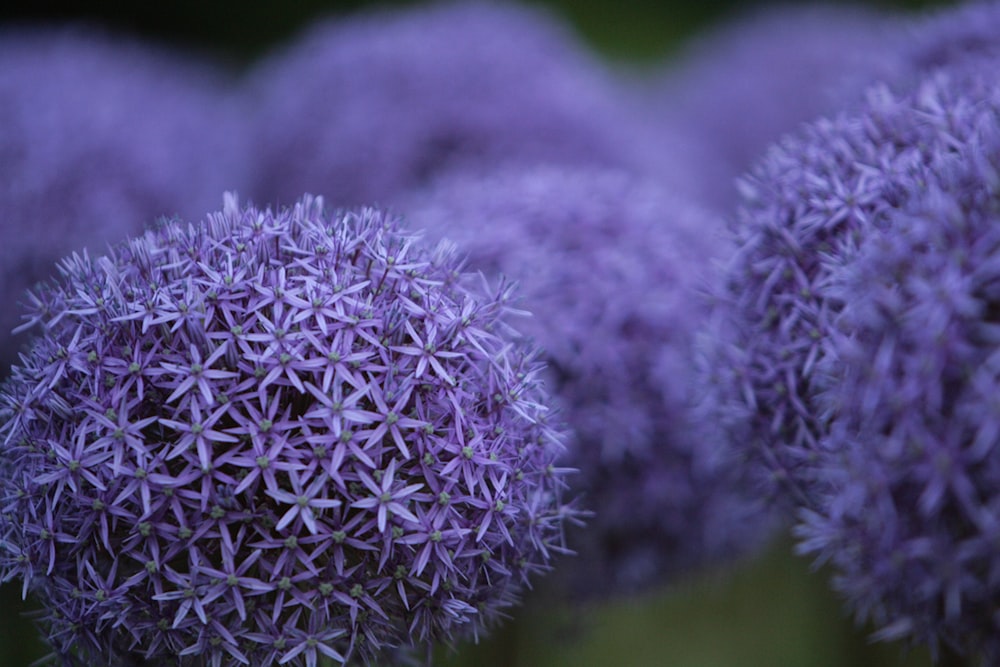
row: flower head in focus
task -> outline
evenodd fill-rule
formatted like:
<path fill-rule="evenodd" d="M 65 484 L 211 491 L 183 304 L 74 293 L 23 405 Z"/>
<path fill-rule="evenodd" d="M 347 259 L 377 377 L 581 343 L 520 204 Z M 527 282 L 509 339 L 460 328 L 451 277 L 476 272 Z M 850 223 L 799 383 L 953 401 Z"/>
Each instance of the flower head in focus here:
<path fill-rule="evenodd" d="M 573 432 L 567 459 L 580 472 L 571 479 L 595 514 L 584 529 L 570 539 L 579 556 L 561 568 L 578 592 L 589 596 L 631 592 L 666 580 L 679 573 L 743 553 L 762 543 L 770 534 L 724 443 L 698 413 L 695 366 L 692 359 L 694 334 L 707 311 L 698 294 L 712 260 L 726 254 L 720 222 L 694 205 L 650 182 L 618 170 L 538 166 L 504 169 L 486 176 L 463 172 L 446 176 L 402 206 L 411 222 L 432 236 L 452 239 L 469 257 L 470 266 L 491 275 L 504 274 L 518 280 L 533 318 L 521 327 L 543 348 L 552 389 Z"/>
<path fill-rule="evenodd" d="M 62 262 L 60 279 L 36 291 L 30 317 L 40 334 L 0 391 L 2 573 L 42 599 L 49 640 L 63 660 L 122 663 L 135 660 L 180 665 L 317 665 L 319 660 L 373 659 L 381 650 L 462 638 L 487 628 L 562 548 L 562 524 L 575 513 L 560 501 L 563 475 L 552 465 L 562 446 L 549 424 L 532 348 L 510 342 L 506 319 L 511 292 L 504 284 L 491 293 L 469 284 L 447 245 L 428 253 L 396 220 L 373 209 L 327 215 L 320 199 L 306 198 L 279 212 L 241 206 L 230 196 L 224 209 L 199 225 L 166 224 L 97 258 L 78 254 Z"/>
<path fill-rule="evenodd" d="M 89 29 L 76 28 L 17 30 L 7 29 L 0 33 L 0 195 L 0 225 L 5 239 L 0 249 L 0 296 L 4 303 L 18 304 L 25 290 L 50 274 L 57 259 L 86 246 L 91 252 L 102 252 L 108 243 L 118 242 L 164 213 L 199 218 L 212 208 L 223 190 L 242 185 L 243 163 L 238 152 L 242 122 L 224 93 L 224 77 L 207 64 Z M 16 326 L 17 307 L 0 310 L 0 377 L 16 357 L 16 346 L 9 333 Z"/>

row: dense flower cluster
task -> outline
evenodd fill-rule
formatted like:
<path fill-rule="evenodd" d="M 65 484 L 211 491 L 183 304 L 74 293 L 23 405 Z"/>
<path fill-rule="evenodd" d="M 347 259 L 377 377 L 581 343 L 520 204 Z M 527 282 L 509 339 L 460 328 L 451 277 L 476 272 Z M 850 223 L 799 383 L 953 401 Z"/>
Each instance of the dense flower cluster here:
<path fill-rule="evenodd" d="M 710 340 L 714 362 L 710 382 L 720 396 L 733 438 L 745 443 L 760 466 L 801 511 L 800 549 L 834 565 L 835 583 L 859 617 L 879 625 L 878 637 L 922 642 L 936 651 L 943 645 L 991 664 L 1000 659 L 996 605 L 998 600 L 1000 524 L 996 366 L 996 282 L 1000 145 L 1000 96 L 997 91 L 996 3 L 979 3 L 916 22 L 906 48 L 899 48 L 890 83 L 873 88 L 859 112 L 816 122 L 774 148 L 742 184 L 743 202 L 737 227 L 741 249 L 730 264 Z"/>
<path fill-rule="evenodd" d="M 171 54 L 88 30 L 6 30 L 0 33 L 0 227 L 5 241 L 0 246 L 0 301 L 13 306 L 0 309 L 0 377 L 15 358 L 15 344 L 10 338 L 22 293 L 35 282 L 49 276 L 56 261 L 64 255 L 87 247 L 98 252 L 161 215 L 200 217 L 213 207 L 225 189 L 241 186 L 242 162 L 234 150 L 241 135 L 239 117 L 228 105 L 216 76 L 207 68 Z"/>
<path fill-rule="evenodd" d="M 855 257 L 831 272 L 825 292 L 837 315 L 823 342 L 822 360 L 817 367 L 818 405 L 828 420 L 828 432 L 819 441 L 822 495 L 802 526 L 803 548 L 835 564 L 836 584 L 862 616 L 876 619 L 882 637 L 915 639 L 937 648 L 941 642 L 995 665 L 1000 658 L 1000 551 L 1000 359 L 997 354 L 1000 336 L 1000 94 L 992 77 L 988 83 L 941 77 L 926 83 L 911 100 L 886 100 L 903 117 L 934 126 L 941 139 L 935 151 L 922 155 L 920 168 L 896 180 L 891 203 L 859 242 Z"/>
<path fill-rule="evenodd" d="M 901 40 L 897 24 L 882 14 L 860 8 L 813 4 L 803 7 L 784 5 L 739 16 L 693 41 L 654 83 L 653 104 L 659 113 L 661 133 L 668 135 L 680 127 L 705 151 L 699 164 L 706 169 L 695 188 L 706 201 L 726 211 L 737 198 L 734 182 L 774 140 L 821 114 L 841 108 L 874 79 L 894 70 Z"/>
<path fill-rule="evenodd" d="M 575 513 L 560 501 L 563 473 L 552 465 L 561 448 L 559 434 L 548 425 L 533 349 L 505 341 L 510 288 L 502 284 L 491 294 L 467 286 L 447 245 L 427 253 L 390 218 L 372 209 L 326 216 L 320 199 L 306 198 L 280 213 L 239 206 L 233 197 L 201 225 L 167 224 L 98 258 L 77 254 L 61 263 L 62 279 L 37 291 L 31 317 L 42 333 L 0 392 L 3 579 L 18 578 L 42 600 L 54 650 L 71 664 L 316 665 L 319 658 L 368 660 L 382 647 L 449 641 L 487 627 L 562 547 L 562 524 Z"/>
<path fill-rule="evenodd" d="M 248 86 L 256 117 L 260 171 L 253 195 L 266 201 L 286 201 L 304 191 L 318 191 L 342 205 L 394 202 L 397 195 L 458 164 L 491 164 L 516 159 L 619 164 L 634 159 L 630 152 L 638 145 L 626 113 L 618 106 L 618 85 L 559 22 L 540 11 L 519 5 L 487 2 L 448 2 L 407 11 L 374 12 L 315 25 L 286 51 L 275 54 L 255 68 Z"/>
<path fill-rule="evenodd" d="M 863 114 L 819 120 L 774 146 L 742 184 L 743 197 L 736 229 L 739 245 L 720 284 L 714 330 L 709 337 L 712 359 L 709 383 L 720 395 L 721 417 L 767 472 L 769 486 L 776 483 L 800 501 L 808 502 L 814 491 L 811 472 L 820 453 L 820 441 L 827 430 L 827 420 L 816 402 L 816 369 L 826 354 L 824 342 L 831 334 L 840 302 L 832 300 L 824 287 L 837 266 L 851 259 L 871 229 L 880 227 L 909 192 L 921 189 L 937 156 L 952 153 L 956 144 L 975 142 L 985 111 L 962 85 L 928 84 L 900 97 L 881 85 L 872 90 Z M 966 77 L 959 77 L 970 86 L 977 85 Z"/>
<path fill-rule="evenodd" d="M 469 255 L 470 268 L 513 277 L 523 285 L 525 305 L 535 316 L 522 327 L 543 348 L 554 393 L 575 435 L 567 459 L 581 472 L 572 479 L 595 514 L 573 544 L 581 557 L 565 564 L 581 594 L 625 593 L 760 544 L 767 535 L 751 497 L 738 487 L 737 475 L 717 433 L 695 413 L 695 370 L 692 358 L 693 337 L 707 310 L 697 294 L 712 259 L 725 253 L 721 223 L 681 197 L 670 195 L 654 184 L 617 170 L 541 167 L 502 170 L 484 179 L 461 173 L 444 178 L 404 208 L 409 220 L 432 235 L 451 238 Z"/>

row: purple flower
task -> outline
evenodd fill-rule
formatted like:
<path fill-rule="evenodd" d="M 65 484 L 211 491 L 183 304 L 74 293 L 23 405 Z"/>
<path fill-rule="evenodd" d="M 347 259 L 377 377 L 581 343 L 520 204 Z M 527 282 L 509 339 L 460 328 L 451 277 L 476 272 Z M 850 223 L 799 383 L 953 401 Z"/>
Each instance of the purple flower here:
<path fill-rule="evenodd" d="M 738 196 L 734 182 L 771 143 L 803 122 L 844 106 L 845 102 L 859 98 L 864 86 L 895 69 L 896 52 L 902 39 L 896 24 L 877 12 L 855 7 L 812 5 L 800 7 L 782 6 L 739 16 L 695 40 L 651 82 L 651 104 L 659 116 L 658 135 L 676 143 L 675 133 L 682 132 L 701 148 L 700 182 L 693 185 L 702 200 L 724 211 Z"/>
<path fill-rule="evenodd" d="M 324 215 L 321 200 L 307 197 L 280 213 L 240 206 L 229 196 L 225 208 L 198 225 L 166 224 L 97 258 L 81 253 L 62 261 L 60 279 L 35 291 L 29 319 L 41 333 L 0 391 L 2 578 L 18 579 L 44 603 L 49 642 L 65 662 L 200 665 L 316 665 L 320 661 L 372 660 L 380 651 L 477 635 L 513 604 L 530 574 L 541 572 L 562 549 L 562 524 L 576 513 L 560 501 L 564 474 L 553 466 L 561 437 L 548 423 L 533 348 L 511 342 L 506 317 L 513 290 L 503 283 L 490 293 L 468 283 L 447 245 L 430 252 L 377 209 Z"/>
<path fill-rule="evenodd" d="M 550 381 L 574 436 L 567 460 L 581 471 L 571 479 L 594 511 L 594 518 L 576 538 L 580 557 L 562 567 L 583 595 L 620 593 L 658 583 L 684 569 L 696 567 L 762 543 L 767 534 L 716 433 L 697 413 L 692 339 L 707 310 L 697 294 L 710 263 L 727 251 L 718 221 L 680 197 L 670 195 L 654 185 L 618 170 L 548 167 L 505 169 L 483 179 L 463 173 L 450 175 L 403 206 L 412 223 L 435 237 L 447 237 L 469 254 L 469 266 L 491 275 L 506 274 L 523 285 L 525 306 L 536 315 L 522 327 L 544 350 Z"/>
<path fill-rule="evenodd" d="M 254 196 L 267 201 L 288 200 L 303 191 L 320 191 L 341 205 L 391 201 L 410 188 L 426 183 L 437 173 L 460 164 L 491 164 L 519 160 L 623 164 L 638 160 L 639 143 L 617 83 L 561 23 L 539 10 L 496 2 L 451 2 L 405 10 L 371 12 L 318 24 L 283 51 L 276 53 L 255 69 L 247 86 L 256 114 L 260 172 Z"/>
<path fill-rule="evenodd" d="M 830 336 L 841 303 L 831 299 L 826 286 L 837 267 L 851 260 L 871 230 L 887 225 L 886 218 L 913 192 L 921 190 L 938 156 L 950 154 L 956 145 L 975 140 L 976 134 L 991 112 L 978 101 L 987 95 L 988 86 L 974 77 L 954 73 L 955 85 L 932 81 L 904 95 L 895 95 L 883 86 L 873 88 L 862 114 L 818 120 L 774 147 L 741 184 L 743 196 L 735 229 L 740 247 L 728 264 L 717 298 L 719 305 L 710 336 L 710 385 L 718 389 L 719 417 L 765 472 L 766 483 L 789 498 L 808 503 L 813 493 L 811 471 L 823 448 L 819 444 L 827 429 L 827 417 L 816 403 L 816 370 L 827 352 L 823 342 Z"/>
<path fill-rule="evenodd" d="M 819 443 L 818 500 L 810 506 L 800 530 L 803 550 L 835 565 L 835 584 L 858 613 L 880 625 L 879 638 L 903 638 L 928 644 L 936 651 L 941 643 L 994 665 L 1000 658 L 1000 618 L 996 613 L 1000 590 L 1000 376 L 998 369 L 1000 277 L 1000 96 L 992 74 L 985 83 L 941 76 L 925 84 L 915 96 L 919 106 L 900 107 L 897 122 L 909 116 L 914 123 L 929 123 L 942 138 L 935 151 L 923 155 L 918 180 L 897 180 L 892 203 L 858 242 L 856 253 L 830 274 L 826 294 L 836 316 L 824 340 L 822 358 L 817 367 L 818 405 L 827 425 Z"/>
<path fill-rule="evenodd" d="M 79 29 L 6 31 L 0 35 L 0 225 L 5 239 L 0 251 L 0 296 L 6 304 L 19 303 L 25 290 L 51 273 L 56 261 L 69 252 L 87 247 L 93 252 L 102 252 L 107 243 L 118 241 L 164 213 L 200 217 L 214 206 L 220 191 L 241 184 L 242 162 L 234 151 L 240 122 L 220 89 L 222 77 L 204 65 L 100 33 Z M 16 307 L 0 311 L 0 375 L 4 375 L 17 350 L 9 334 L 16 323 Z"/>
<path fill-rule="evenodd" d="M 1000 100 L 995 66 L 975 60 L 937 72 L 910 88 L 905 80 L 871 90 L 861 113 L 816 122 L 774 148 L 743 183 L 743 202 L 737 227 L 741 248 L 729 266 L 715 330 L 713 379 L 734 440 L 741 443 L 801 515 L 801 549 L 835 565 L 835 584 L 861 619 L 877 622 L 880 638 L 904 638 L 986 657 L 987 665 L 1000 659 L 996 605 L 1000 567 L 996 550 L 1000 537 L 998 427 L 994 363 L 997 337 L 994 312 L 1000 157 Z"/>

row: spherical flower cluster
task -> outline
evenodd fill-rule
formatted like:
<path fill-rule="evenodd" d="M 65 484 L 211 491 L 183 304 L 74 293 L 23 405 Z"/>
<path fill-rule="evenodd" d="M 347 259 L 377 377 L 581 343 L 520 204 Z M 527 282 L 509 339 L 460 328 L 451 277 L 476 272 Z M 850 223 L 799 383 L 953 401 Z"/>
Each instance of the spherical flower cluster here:
<path fill-rule="evenodd" d="M 846 100 L 855 99 L 869 82 L 893 71 L 901 37 L 896 23 L 880 13 L 856 7 L 810 5 L 803 7 L 787 5 L 740 15 L 696 39 L 653 80 L 653 107 L 659 112 L 660 131 L 668 134 L 680 127 L 707 153 L 699 163 L 706 169 L 695 187 L 708 202 L 725 211 L 738 197 L 734 182 L 771 143 L 804 122 L 844 106 Z"/>
<path fill-rule="evenodd" d="M 740 247 L 727 266 L 717 294 L 719 306 L 711 333 L 709 385 L 717 389 L 720 420 L 728 424 L 733 440 L 742 443 L 759 466 L 772 493 L 809 504 L 816 488 L 811 482 L 828 421 L 817 402 L 816 368 L 823 360 L 840 303 L 825 290 L 833 270 L 851 259 L 871 230 L 886 225 L 886 218 L 906 197 L 929 181 L 928 171 L 938 155 L 951 154 L 955 145 L 975 141 L 985 113 L 973 91 L 962 86 L 930 83 L 904 95 L 893 95 L 884 85 L 872 89 L 863 114 L 818 120 L 774 147 L 742 183 L 743 196 L 736 227 Z M 988 87 L 956 72 L 955 76 L 984 94 Z"/>
<path fill-rule="evenodd" d="M 218 85 L 221 78 L 198 63 L 91 30 L 79 29 L 41 30 L 6 30 L 0 33 L 0 225 L 5 242 L 0 247 L 0 299 L 6 304 L 17 305 L 26 289 L 52 272 L 55 262 L 65 254 L 85 248 L 99 252 L 162 215 L 203 216 L 227 187 L 239 187 L 244 168 L 236 150 L 241 122 Z M 16 344 L 9 333 L 17 325 L 17 307 L 0 308 L 0 377 L 15 358 Z"/>
<path fill-rule="evenodd" d="M 449 2 L 415 9 L 373 12 L 317 24 L 283 51 L 273 55 L 255 68 L 248 83 L 260 143 L 255 198 L 270 201 L 286 201 L 303 191 L 319 191 L 345 205 L 395 202 L 395 196 L 458 164 L 488 164 L 517 159 L 621 164 L 631 159 L 630 151 L 638 146 L 626 113 L 618 103 L 618 84 L 559 21 L 536 9 L 497 2 Z"/>
<path fill-rule="evenodd" d="M 595 514 L 571 544 L 580 556 L 561 568 L 584 595 L 623 593 L 653 585 L 682 570 L 705 565 L 763 542 L 766 532 L 718 436 L 695 412 L 693 336 L 706 311 L 697 292 L 712 260 L 726 252 L 720 222 L 690 203 L 644 180 L 616 170 L 540 166 L 503 170 L 483 179 L 463 173 L 450 175 L 403 206 L 410 220 L 433 236 L 450 238 L 468 255 L 470 268 L 513 277 L 524 287 L 525 304 L 535 315 L 522 329 L 543 347 L 553 390 L 574 433 L 567 460 L 580 471 L 571 480 Z"/>
<path fill-rule="evenodd" d="M 49 642 L 71 664 L 270 665 L 369 660 L 383 647 L 420 645 L 467 636 L 491 624 L 561 547 L 562 525 L 575 512 L 560 501 L 564 474 L 552 465 L 561 448 L 559 434 L 548 425 L 534 349 L 509 342 L 505 319 L 512 291 L 502 284 L 494 294 L 468 286 L 447 246 L 428 253 L 391 218 L 373 209 L 325 215 L 321 200 L 307 197 L 280 213 L 239 206 L 231 196 L 224 210 L 198 225 L 167 224 L 98 258 L 77 254 L 63 262 L 61 280 L 37 291 L 31 317 L 42 333 L 0 391 L 3 579 L 18 578 L 44 602 Z"/>
<path fill-rule="evenodd" d="M 900 99 L 899 116 L 916 116 L 935 125 L 949 144 L 923 156 L 919 180 L 899 179 L 891 207 L 858 244 L 856 256 L 831 273 L 826 291 L 836 313 L 817 371 L 818 405 L 828 420 L 828 433 L 819 441 L 821 496 L 800 528 L 805 550 L 833 563 L 837 573 L 836 585 L 860 614 L 876 620 L 882 637 L 916 640 L 937 649 L 941 643 L 990 665 L 1000 662 L 1000 550 L 1000 327 L 1000 94 L 993 75 L 985 85 L 937 78 L 918 91 L 919 107 Z"/>

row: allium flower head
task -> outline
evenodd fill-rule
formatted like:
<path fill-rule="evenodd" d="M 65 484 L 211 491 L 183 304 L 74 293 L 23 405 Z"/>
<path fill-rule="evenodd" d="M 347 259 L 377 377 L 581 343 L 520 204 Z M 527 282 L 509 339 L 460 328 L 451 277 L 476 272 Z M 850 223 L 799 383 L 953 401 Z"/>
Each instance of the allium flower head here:
<path fill-rule="evenodd" d="M 41 597 L 52 646 L 67 662 L 199 665 L 316 665 L 323 655 L 335 662 L 373 657 L 381 647 L 408 646 L 476 634 L 512 603 L 530 574 L 544 569 L 561 546 L 562 522 L 574 513 L 559 503 L 563 474 L 551 466 L 560 448 L 558 434 L 547 425 L 533 349 L 505 342 L 509 287 L 488 294 L 468 286 L 447 246 L 428 253 L 391 218 L 373 209 L 325 215 L 321 200 L 307 197 L 280 213 L 239 206 L 231 196 L 224 210 L 198 225 L 167 224 L 98 258 L 77 254 L 61 263 L 61 279 L 38 290 L 30 316 L 42 333 L 1 390 L 3 574 Z"/>
<path fill-rule="evenodd" d="M 654 81 L 653 106 L 660 115 L 660 132 L 668 137 L 679 128 L 696 139 L 707 155 L 699 162 L 708 170 L 702 175 L 701 198 L 726 211 L 738 195 L 733 183 L 769 145 L 804 122 L 843 106 L 845 99 L 855 99 L 871 81 L 894 70 L 897 47 L 900 41 L 897 26 L 882 14 L 857 7 L 810 4 L 804 7 L 786 5 L 741 15 L 693 41 Z"/>
<path fill-rule="evenodd" d="M 979 101 L 988 97 L 988 84 L 958 73 L 940 83 L 936 79 L 904 95 L 894 95 L 884 85 L 871 90 L 863 114 L 819 120 L 773 147 L 742 184 L 743 197 L 735 230 L 741 247 L 727 267 L 714 329 L 710 385 L 720 389 L 721 417 L 766 472 L 769 485 L 777 484 L 801 501 L 810 502 L 812 470 L 821 450 L 820 441 L 827 429 L 827 420 L 816 401 L 816 368 L 823 359 L 840 302 L 832 299 L 825 288 L 834 269 L 852 258 L 871 230 L 887 225 L 887 217 L 913 193 L 925 188 L 932 166 L 959 145 L 975 141 L 980 128 L 992 112 Z"/>
<path fill-rule="evenodd" d="M 636 146 L 615 82 L 579 44 L 570 31 L 544 12 L 515 4 L 483 2 L 448 2 L 405 10 L 371 12 L 319 24 L 256 68 L 248 85 L 255 106 L 262 166 L 254 194 L 258 199 L 287 200 L 303 191 L 320 191 L 344 205 L 393 201 L 397 195 L 456 165 L 539 160 L 620 164 L 633 158 L 629 152 Z"/>
<path fill-rule="evenodd" d="M 483 179 L 463 173 L 446 177 L 405 207 L 412 222 L 432 235 L 453 239 L 469 257 L 470 266 L 488 273 L 512 276 L 523 286 L 526 306 L 536 315 L 522 327 L 543 348 L 554 393 L 574 433 L 568 461 L 580 470 L 572 483 L 583 492 L 595 515 L 578 537 L 580 556 L 560 570 L 572 570 L 583 594 L 619 593 L 656 583 L 679 571 L 739 552 L 767 535 L 753 514 L 754 503 L 737 488 L 738 478 L 710 426 L 696 417 L 692 339 L 705 310 L 697 292 L 712 259 L 725 252 L 719 222 L 693 205 L 648 182 L 616 170 L 542 167 L 503 170 Z"/>
<path fill-rule="evenodd" d="M 242 162 L 234 152 L 241 123 L 226 99 L 220 76 L 205 65 L 93 31 L 79 29 L 7 31 L 0 32 L 0 227 L 5 241 L 0 246 L 0 297 L 6 304 L 17 304 L 28 287 L 50 274 L 57 259 L 84 246 L 99 252 L 164 213 L 200 217 L 214 206 L 220 191 L 241 185 Z M 17 352 L 8 334 L 17 325 L 15 306 L 0 311 L 0 377 Z"/>
<path fill-rule="evenodd" d="M 837 573 L 835 583 L 862 617 L 875 619 L 882 637 L 911 639 L 937 647 L 942 643 L 992 665 L 1000 662 L 1000 550 L 1000 328 L 1000 95 L 993 76 L 986 85 L 941 77 L 926 83 L 914 100 L 896 100 L 898 118 L 913 117 L 934 126 L 941 139 L 936 151 L 922 155 L 920 171 L 896 182 L 890 205 L 858 242 L 854 257 L 830 273 L 826 294 L 836 317 L 825 337 L 816 375 L 820 390 L 816 403 L 828 421 L 828 432 L 819 440 L 819 497 L 802 525 L 803 549 L 833 563 Z"/>

